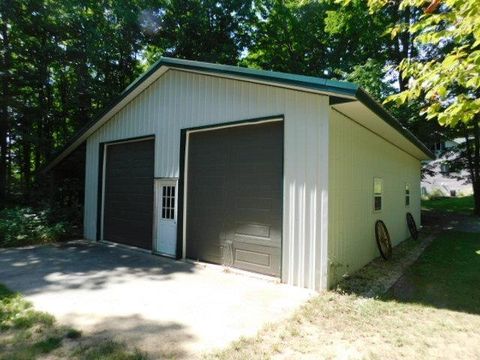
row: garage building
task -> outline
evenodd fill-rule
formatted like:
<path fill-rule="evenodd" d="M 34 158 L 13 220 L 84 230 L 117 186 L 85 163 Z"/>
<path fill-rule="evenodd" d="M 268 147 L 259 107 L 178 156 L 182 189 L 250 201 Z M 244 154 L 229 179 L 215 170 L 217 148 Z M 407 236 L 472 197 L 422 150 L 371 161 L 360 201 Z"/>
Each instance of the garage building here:
<path fill-rule="evenodd" d="M 312 77 L 176 59 L 162 58 L 122 93 L 118 100 L 84 128 L 48 167 L 51 168 L 82 144 L 86 143 L 84 236 L 88 240 L 112 242 L 144 249 L 160 255 L 219 264 L 279 278 L 286 283 L 318 290 L 330 287 L 345 274 L 353 272 L 379 255 L 373 228 L 377 219 L 383 220 L 388 228 L 394 246 L 409 237 L 404 215 L 409 211 L 420 225 L 420 162 L 433 156 L 427 148 L 357 85 Z"/>

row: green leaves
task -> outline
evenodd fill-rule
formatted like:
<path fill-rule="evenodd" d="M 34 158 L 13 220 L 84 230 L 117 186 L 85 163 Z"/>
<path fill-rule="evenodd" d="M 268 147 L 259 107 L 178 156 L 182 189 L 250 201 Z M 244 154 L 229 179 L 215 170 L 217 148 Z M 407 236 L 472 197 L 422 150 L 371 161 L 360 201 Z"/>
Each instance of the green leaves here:
<path fill-rule="evenodd" d="M 67 234 L 70 229 L 67 223 L 63 222 L 57 222 L 51 221 L 49 211 L 45 210 L 41 210 L 35 211 L 30 208 L 19 208 L 6 209 L 0 212 L 0 247 L 19 246 L 34 244 L 53 242 L 57 241 Z"/>
<path fill-rule="evenodd" d="M 385 66 L 386 53 L 391 45 L 391 41 L 384 33 L 389 21 L 389 15 L 383 15 L 374 17 L 370 15 L 368 6 L 364 0 L 335 1 L 331 0 L 323 1 L 287 1 L 273 0 L 260 2 L 261 16 L 254 24 L 255 30 L 252 34 L 252 44 L 248 49 L 248 54 L 242 63 L 251 66 L 274 70 L 304 74 L 323 77 L 344 79 L 348 78 L 348 74 L 354 72 L 356 66 L 364 66 L 370 59 Z M 382 78 L 384 74 L 375 73 Z"/>
<path fill-rule="evenodd" d="M 402 62 L 398 69 L 410 79 L 409 86 L 405 91 L 387 98 L 387 101 L 393 101 L 402 104 L 412 100 L 421 98 L 426 103 L 422 113 L 429 119 L 437 119 L 442 126 L 454 127 L 461 123 L 468 124 L 479 114 L 480 62 L 480 51 L 475 49 L 480 43 L 480 2 L 473 0 L 447 0 L 444 5 L 439 8 L 435 14 L 425 14 L 415 23 L 410 25 L 409 29 L 420 49 L 419 56 L 409 61 Z M 424 6 L 423 2 L 410 0 L 402 0 L 402 6 Z M 397 28 L 391 28 L 392 35 L 397 36 Z M 433 58 L 426 52 L 433 52 Z"/>

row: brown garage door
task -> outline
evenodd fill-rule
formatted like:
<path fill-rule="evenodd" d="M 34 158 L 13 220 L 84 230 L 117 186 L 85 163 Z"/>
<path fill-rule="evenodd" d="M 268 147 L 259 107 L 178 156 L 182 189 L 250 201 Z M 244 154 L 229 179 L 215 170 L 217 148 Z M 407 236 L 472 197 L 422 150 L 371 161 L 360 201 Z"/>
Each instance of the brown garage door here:
<path fill-rule="evenodd" d="M 116 144 L 106 145 L 105 187 L 104 208 L 103 239 L 105 240 L 147 249 L 152 249 L 153 195 L 154 157 L 154 139 Z"/>
<path fill-rule="evenodd" d="M 272 122 L 263 124 L 234 127 L 216 130 L 194 132 L 189 135 L 188 156 L 187 231 L 187 257 L 209 262 L 234 266 L 243 269 L 275 276 L 280 276 L 282 209 L 283 156 L 283 122 Z"/>

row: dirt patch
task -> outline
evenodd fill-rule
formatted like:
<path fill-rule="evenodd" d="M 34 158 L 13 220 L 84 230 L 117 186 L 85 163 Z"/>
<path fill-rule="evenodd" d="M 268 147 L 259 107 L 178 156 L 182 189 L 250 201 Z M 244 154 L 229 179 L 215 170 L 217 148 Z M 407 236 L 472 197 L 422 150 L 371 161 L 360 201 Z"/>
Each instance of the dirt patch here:
<path fill-rule="evenodd" d="M 425 232 L 420 235 L 418 240 L 409 239 L 394 248 L 392 258 L 386 262 L 383 258 L 377 258 L 354 274 L 339 283 L 336 290 L 340 292 L 353 293 L 363 297 L 375 297 L 383 294 L 399 280 L 407 268 L 413 264 L 434 239 L 434 233 L 429 232 Z"/>

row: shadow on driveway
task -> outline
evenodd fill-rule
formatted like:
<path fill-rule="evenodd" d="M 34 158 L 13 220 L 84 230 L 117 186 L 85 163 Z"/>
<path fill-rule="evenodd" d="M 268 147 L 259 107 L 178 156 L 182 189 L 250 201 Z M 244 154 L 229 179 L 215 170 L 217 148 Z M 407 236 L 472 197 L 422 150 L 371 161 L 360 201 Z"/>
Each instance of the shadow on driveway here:
<path fill-rule="evenodd" d="M 120 248 L 112 245 L 101 245 L 86 241 L 75 241 L 56 245 L 7 249 L 0 249 L 0 282 L 13 289 L 28 295 L 41 291 L 50 290 L 79 289 L 100 290 L 108 283 L 124 283 L 126 274 L 139 276 L 160 281 L 169 280 L 174 273 L 193 273 L 195 264 L 169 260 L 161 257 Z"/>
<path fill-rule="evenodd" d="M 172 260 L 131 250 L 84 241 L 77 241 L 65 244 L 0 250 L 0 281 L 12 290 L 22 292 L 37 310 L 45 311 L 55 316 L 60 323 L 82 330 L 86 339 L 93 341 L 103 336 L 123 341 L 148 353 L 154 358 L 192 358 L 202 353 L 225 347 L 232 341 L 244 336 L 253 336 L 266 324 L 281 320 L 289 316 L 314 294 L 310 291 L 252 277 L 225 272 L 218 268 Z"/>

